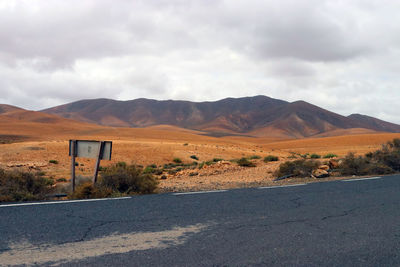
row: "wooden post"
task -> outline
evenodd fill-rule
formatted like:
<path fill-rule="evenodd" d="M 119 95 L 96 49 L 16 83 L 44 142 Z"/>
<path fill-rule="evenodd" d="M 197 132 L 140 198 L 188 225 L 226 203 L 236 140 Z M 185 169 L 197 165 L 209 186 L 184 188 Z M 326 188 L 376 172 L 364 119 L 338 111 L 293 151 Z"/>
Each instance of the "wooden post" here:
<path fill-rule="evenodd" d="M 105 143 L 106 142 L 102 141 L 101 140 L 99 148 L 98 155 L 95 167 L 95 170 L 93 178 L 93 184 L 96 184 L 97 180 L 98 173 L 101 159 L 102 159 L 103 155 L 103 154 Z"/>
<path fill-rule="evenodd" d="M 70 141 L 71 151 L 71 177 L 72 191 L 74 194 L 75 190 L 75 159 L 77 147 L 76 146 L 76 140 L 72 140 Z"/>

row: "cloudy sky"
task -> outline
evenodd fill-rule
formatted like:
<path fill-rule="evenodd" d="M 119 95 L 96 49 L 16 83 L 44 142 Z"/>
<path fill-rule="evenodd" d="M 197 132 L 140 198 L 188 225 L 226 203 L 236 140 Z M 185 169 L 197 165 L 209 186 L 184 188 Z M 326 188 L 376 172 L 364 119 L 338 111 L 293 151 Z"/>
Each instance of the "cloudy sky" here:
<path fill-rule="evenodd" d="M 134 0 L 130 1 L 76 0 L 60 1 L 36 0 L 0 0 L 0 102 L 36 110 L 82 99 L 95 98 L 108 98 L 127 100 L 142 97 L 162 100 L 169 99 L 198 101 L 215 100 L 230 97 L 264 95 L 289 101 L 304 100 L 343 115 L 362 113 L 400 124 L 400 2 L 391 0 L 167 0 Z"/>

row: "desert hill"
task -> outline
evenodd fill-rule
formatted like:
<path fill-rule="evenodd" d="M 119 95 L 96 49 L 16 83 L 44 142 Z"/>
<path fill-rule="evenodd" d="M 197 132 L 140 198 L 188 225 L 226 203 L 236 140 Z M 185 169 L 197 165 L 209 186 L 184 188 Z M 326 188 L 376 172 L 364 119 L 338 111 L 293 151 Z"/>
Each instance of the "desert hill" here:
<path fill-rule="evenodd" d="M 347 129 L 346 133 L 351 133 L 354 127 L 359 132 L 400 132 L 400 125 L 386 122 L 370 117 L 362 115 L 351 115 L 347 117 L 329 111 L 303 101 L 289 102 L 264 96 L 255 96 L 240 98 L 228 98 L 213 102 L 197 102 L 168 100 L 162 101 L 147 99 L 138 99 L 127 101 L 121 101 L 106 99 L 83 100 L 47 109 L 42 112 L 80 121 L 108 126 L 125 127 L 145 127 L 159 125 L 170 125 L 183 128 L 207 132 L 213 135 L 233 135 L 237 134 L 261 137 L 270 136 L 288 138 L 301 138 L 321 135 L 331 133 L 338 133 L 342 130 Z"/>

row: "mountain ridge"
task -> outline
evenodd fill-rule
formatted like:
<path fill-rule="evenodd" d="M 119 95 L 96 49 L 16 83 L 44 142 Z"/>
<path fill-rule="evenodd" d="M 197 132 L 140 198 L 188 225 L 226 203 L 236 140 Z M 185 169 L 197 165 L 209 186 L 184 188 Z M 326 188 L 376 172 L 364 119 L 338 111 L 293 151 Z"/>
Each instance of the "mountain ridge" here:
<path fill-rule="evenodd" d="M 142 98 L 124 101 L 103 98 L 82 100 L 46 109 L 40 112 L 52 114 L 79 121 L 117 127 L 147 127 L 157 125 L 171 125 L 184 128 L 212 133 L 241 134 L 260 136 L 269 136 L 268 131 L 277 132 L 287 137 L 298 138 L 308 137 L 342 129 L 364 129 L 381 132 L 400 132 L 400 125 L 387 122 L 364 115 L 351 115 L 346 117 L 301 100 L 290 102 L 259 95 L 258 96 L 237 98 L 227 98 L 216 101 L 195 102 L 180 100 L 157 100 Z"/>

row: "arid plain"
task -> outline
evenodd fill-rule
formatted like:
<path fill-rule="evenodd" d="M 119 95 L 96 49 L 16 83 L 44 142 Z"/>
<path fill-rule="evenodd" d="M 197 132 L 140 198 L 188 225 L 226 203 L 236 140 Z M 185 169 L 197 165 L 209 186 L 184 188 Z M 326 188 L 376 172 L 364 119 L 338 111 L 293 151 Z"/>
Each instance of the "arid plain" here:
<path fill-rule="evenodd" d="M 173 173 L 164 173 L 163 180 L 160 176 L 160 192 L 202 190 L 257 186 L 275 184 L 273 173 L 280 164 L 296 155 L 308 153 L 315 153 L 321 155 L 332 153 L 342 157 L 350 151 L 361 154 L 380 148 L 382 144 L 394 138 L 400 138 L 400 133 L 382 133 L 369 131 L 362 129 L 350 129 L 340 133 L 334 132 L 323 137 L 298 139 L 272 138 L 258 138 L 242 136 L 211 137 L 202 132 L 184 129 L 166 125 L 143 128 L 130 128 L 108 127 L 74 121 L 38 112 L 19 110 L 10 110 L 0 114 L 0 167 L 8 169 L 20 169 L 44 172 L 46 176 L 51 177 L 57 180 L 69 179 L 70 165 L 70 159 L 68 155 L 68 139 L 108 140 L 113 142 L 112 161 L 101 161 L 102 166 L 121 161 L 147 166 L 153 164 L 161 167 L 165 164 L 172 163 L 177 157 L 187 164 L 195 162 L 199 165 L 203 162 L 210 161 L 217 158 L 224 160 L 215 164 L 205 165 L 200 169 L 194 165 L 190 168 L 186 168 Z M 95 162 L 91 159 L 78 158 L 77 175 L 86 176 L 92 175 Z M 257 167 L 248 168 L 239 166 L 230 160 L 246 157 L 259 156 L 253 160 Z M 279 162 L 263 162 L 263 158 L 269 155 L 279 156 Z M 294 181 L 288 178 L 285 183 Z M 48 162 L 56 160 L 57 164 Z M 193 156 L 199 159 L 194 161 Z"/>

